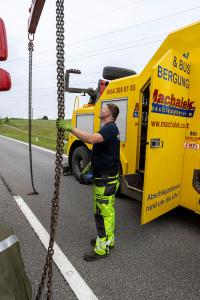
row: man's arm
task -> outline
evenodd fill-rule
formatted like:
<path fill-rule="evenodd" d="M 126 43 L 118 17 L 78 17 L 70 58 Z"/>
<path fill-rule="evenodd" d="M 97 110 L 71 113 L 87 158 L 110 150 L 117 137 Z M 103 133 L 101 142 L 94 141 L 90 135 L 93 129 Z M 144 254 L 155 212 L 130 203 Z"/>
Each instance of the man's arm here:
<path fill-rule="evenodd" d="M 74 134 L 77 138 L 86 143 L 93 144 L 102 143 L 104 141 L 102 135 L 98 133 L 91 134 L 87 132 L 80 130 L 76 128 L 72 128 L 72 134 Z"/>
<path fill-rule="evenodd" d="M 84 142 L 91 144 L 103 143 L 104 139 L 101 134 L 97 133 L 91 134 L 87 132 L 80 130 L 76 128 L 72 128 L 71 122 L 70 124 L 68 121 L 68 123 L 63 119 L 58 119 L 56 123 L 58 128 L 60 128 L 70 132 L 76 136 L 76 137 Z"/>

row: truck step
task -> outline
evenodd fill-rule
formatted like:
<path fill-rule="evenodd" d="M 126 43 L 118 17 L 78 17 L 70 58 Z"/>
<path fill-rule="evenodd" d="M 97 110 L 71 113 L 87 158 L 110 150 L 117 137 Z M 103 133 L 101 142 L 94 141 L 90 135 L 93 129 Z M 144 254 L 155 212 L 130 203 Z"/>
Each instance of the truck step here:
<path fill-rule="evenodd" d="M 142 201 L 143 190 L 144 174 L 142 173 L 137 173 L 133 174 L 123 175 L 121 177 L 121 193 L 126 195 L 139 201 Z"/>

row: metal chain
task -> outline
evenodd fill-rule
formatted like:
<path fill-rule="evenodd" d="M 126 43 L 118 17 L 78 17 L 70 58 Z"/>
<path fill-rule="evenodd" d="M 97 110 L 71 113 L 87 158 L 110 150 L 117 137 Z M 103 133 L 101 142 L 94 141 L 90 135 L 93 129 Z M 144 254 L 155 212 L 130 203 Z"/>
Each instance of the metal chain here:
<path fill-rule="evenodd" d="M 29 128 L 28 134 L 29 136 L 29 153 L 30 167 L 31 181 L 33 192 L 27 194 L 32 195 L 38 195 L 38 193 L 35 188 L 34 185 L 33 176 L 32 157 L 32 60 L 34 48 L 34 43 L 33 45 L 34 36 L 32 40 L 29 34 L 29 41 L 28 45 L 29 55 L 29 101 L 28 110 Z"/>
<path fill-rule="evenodd" d="M 57 127 L 57 140 L 55 168 L 55 188 L 54 195 L 52 200 L 51 217 L 50 237 L 49 244 L 47 252 L 46 260 L 43 272 L 41 281 L 39 287 L 35 300 L 39 300 L 41 297 L 45 282 L 47 276 L 48 277 L 47 284 L 47 300 L 51 298 L 52 281 L 53 269 L 52 271 L 54 249 L 53 249 L 56 231 L 58 217 L 59 205 L 59 192 L 61 173 L 61 168 L 63 157 L 63 150 L 64 142 L 63 144 L 64 136 L 64 130 Z M 64 0 L 56 0 L 56 32 L 57 40 L 56 38 L 57 48 L 56 46 L 57 52 L 56 56 L 57 58 L 57 91 L 58 113 L 58 118 L 64 119 L 65 114 L 64 111 Z"/>

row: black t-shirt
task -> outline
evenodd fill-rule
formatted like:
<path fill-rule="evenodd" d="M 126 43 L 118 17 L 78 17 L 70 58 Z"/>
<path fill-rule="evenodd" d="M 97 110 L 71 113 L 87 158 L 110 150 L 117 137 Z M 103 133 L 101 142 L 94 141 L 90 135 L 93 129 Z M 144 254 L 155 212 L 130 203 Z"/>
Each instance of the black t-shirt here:
<path fill-rule="evenodd" d="M 102 143 L 98 143 L 93 145 L 91 160 L 93 169 L 94 176 L 107 175 L 114 174 L 114 175 L 118 172 L 119 168 L 120 154 L 120 137 L 118 128 L 115 122 L 111 122 L 106 124 L 97 132 L 102 135 L 104 141 Z"/>

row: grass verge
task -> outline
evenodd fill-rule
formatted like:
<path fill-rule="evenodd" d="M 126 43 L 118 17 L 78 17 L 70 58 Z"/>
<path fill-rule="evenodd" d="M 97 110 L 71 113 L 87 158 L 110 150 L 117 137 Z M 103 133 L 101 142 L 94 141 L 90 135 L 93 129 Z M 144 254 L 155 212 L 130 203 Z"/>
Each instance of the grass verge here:
<path fill-rule="evenodd" d="M 32 120 L 32 144 L 40 146 L 49 149 L 56 151 L 56 138 L 57 134 L 56 125 L 56 121 L 54 120 Z M 28 142 L 28 120 L 26 119 L 9 119 L 9 121 L 1 120 L 0 125 L 0 135 L 1 135 L 16 139 L 21 141 Z M 65 138 L 66 142 L 68 139 L 68 133 L 66 133 Z M 66 122 L 71 122 L 71 120 L 66 120 Z"/>

